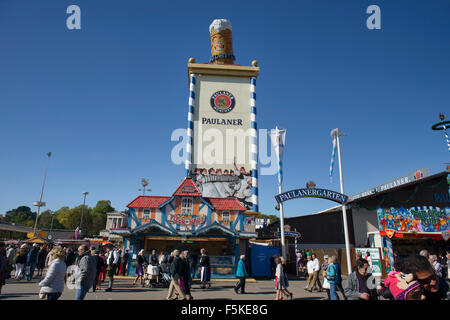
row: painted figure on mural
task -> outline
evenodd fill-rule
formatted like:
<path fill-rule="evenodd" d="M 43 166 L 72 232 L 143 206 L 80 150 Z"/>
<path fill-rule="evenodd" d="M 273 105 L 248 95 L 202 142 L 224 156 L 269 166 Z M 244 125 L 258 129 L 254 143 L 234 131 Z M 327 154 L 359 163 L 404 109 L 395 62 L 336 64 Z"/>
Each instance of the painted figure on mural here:
<path fill-rule="evenodd" d="M 197 168 L 191 173 L 197 187 L 204 197 L 211 197 L 224 198 L 233 197 L 237 198 L 242 205 L 247 209 L 251 209 L 253 205 L 252 200 L 253 193 L 252 184 L 252 171 L 247 172 L 244 167 L 238 168 L 234 163 L 234 170 L 230 169 L 212 168 L 208 170 L 204 168 Z"/>

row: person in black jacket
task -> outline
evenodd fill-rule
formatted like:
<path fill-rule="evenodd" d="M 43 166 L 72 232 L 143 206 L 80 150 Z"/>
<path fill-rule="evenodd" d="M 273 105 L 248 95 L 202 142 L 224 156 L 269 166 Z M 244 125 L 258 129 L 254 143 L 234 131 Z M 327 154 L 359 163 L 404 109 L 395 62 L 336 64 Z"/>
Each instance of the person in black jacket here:
<path fill-rule="evenodd" d="M 76 259 L 76 255 L 75 254 L 71 248 L 68 248 L 66 252 L 66 265 L 67 267 L 74 264 Z"/>
<path fill-rule="evenodd" d="M 143 284 L 143 277 L 145 273 L 145 268 L 147 264 L 148 266 L 148 262 L 145 256 L 144 255 L 144 251 L 142 248 L 138 254 L 136 264 L 136 272 L 137 276 L 134 281 L 132 285 L 136 285 L 137 280 L 140 278 L 141 278 L 141 284 Z"/>
<path fill-rule="evenodd" d="M 180 288 L 179 282 L 180 278 L 182 279 L 184 269 L 183 266 L 183 262 L 179 256 L 180 254 L 179 250 L 175 249 L 173 253 L 174 258 L 172 263 L 171 266 L 171 273 L 172 277 L 168 293 L 167 300 L 172 300 L 172 296 L 174 292 L 174 289 L 176 289 L 180 296 L 182 300 L 185 300 L 186 298 L 184 291 Z"/>
<path fill-rule="evenodd" d="M 123 253 L 122 262 L 121 271 L 122 269 L 121 275 L 126 276 L 128 275 L 127 269 L 128 267 L 129 251 L 130 250 L 126 249 L 124 255 Z"/>
<path fill-rule="evenodd" d="M 208 255 L 206 249 L 201 249 L 201 253 L 202 255 L 200 259 L 201 273 L 201 281 L 202 283 L 201 288 L 204 289 L 207 284 L 209 288 L 211 287 L 210 280 L 211 273 L 210 266 L 210 260 Z"/>

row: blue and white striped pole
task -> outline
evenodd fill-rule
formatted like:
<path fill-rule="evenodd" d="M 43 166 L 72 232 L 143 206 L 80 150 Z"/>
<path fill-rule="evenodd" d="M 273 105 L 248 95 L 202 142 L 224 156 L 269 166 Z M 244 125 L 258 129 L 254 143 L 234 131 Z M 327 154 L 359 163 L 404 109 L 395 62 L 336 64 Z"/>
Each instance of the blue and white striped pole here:
<path fill-rule="evenodd" d="M 187 138 L 186 157 L 185 162 L 186 176 L 188 176 L 191 170 L 192 160 L 192 148 L 193 140 L 194 118 L 194 114 L 195 92 L 195 81 L 196 79 L 194 74 L 190 74 L 189 97 L 189 103 L 188 108 L 189 106 L 188 117 Z"/>
<path fill-rule="evenodd" d="M 449 151 L 450 151 L 450 141 L 449 137 L 447 133 L 447 130 L 445 124 L 443 126 L 444 134 L 446 138 L 447 143 Z"/>
<path fill-rule="evenodd" d="M 258 212 L 258 159 L 257 132 L 256 109 L 256 78 L 252 76 L 250 86 L 251 98 L 250 102 L 251 110 L 251 160 L 252 182 L 252 201 L 253 205 L 252 210 L 254 212 Z"/>

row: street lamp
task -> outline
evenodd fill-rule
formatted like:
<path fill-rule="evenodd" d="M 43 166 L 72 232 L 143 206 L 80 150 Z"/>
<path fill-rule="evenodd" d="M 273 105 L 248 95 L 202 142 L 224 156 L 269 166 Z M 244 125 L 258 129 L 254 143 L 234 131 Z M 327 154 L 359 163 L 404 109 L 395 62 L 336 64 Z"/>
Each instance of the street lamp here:
<path fill-rule="evenodd" d="M 49 161 L 51 156 L 51 152 L 48 152 L 47 155 L 48 156 L 47 161 L 46 167 L 45 169 L 43 182 L 39 201 L 32 203 L 39 208 L 38 209 L 36 216 L 34 228 L 34 237 L 36 237 L 36 231 L 38 219 L 40 212 L 40 208 L 46 205 L 46 203 L 44 202 L 42 202 L 42 200 L 44 189 L 46 178 Z"/>
<path fill-rule="evenodd" d="M 52 240 L 53 236 L 52 235 L 53 221 L 55 214 L 55 212 L 51 211 L 50 212 L 50 213 L 52 216 L 51 222 L 50 233 L 48 237 L 49 240 Z"/>
<path fill-rule="evenodd" d="M 82 211 L 80 224 L 79 231 L 81 235 L 82 232 L 82 228 L 83 216 L 85 204 L 86 196 L 90 193 L 86 192 L 83 192 L 84 198 L 83 202 Z"/>

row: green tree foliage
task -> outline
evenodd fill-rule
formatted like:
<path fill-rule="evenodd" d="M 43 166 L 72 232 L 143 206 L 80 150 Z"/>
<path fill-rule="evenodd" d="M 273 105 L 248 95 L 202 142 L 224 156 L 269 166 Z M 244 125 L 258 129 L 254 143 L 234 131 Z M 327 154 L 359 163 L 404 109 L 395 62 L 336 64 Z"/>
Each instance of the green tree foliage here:
<path fill-rule="evenodd" d="M 115 211 L 115 210 L 111 205 L 111 201 L 107 200 L 99 200 L 94 208 L 82 205 L 72 208 L 65 206 L 56 211 L 53 221 L 53 229 L 64 229 L 73 230 L 80 226 L 82 222 L 82 230 L 84 236 L 94 236 L 99 234 L 101 230 L 105 229 L 106 225 L 107 213 Z M 19 208 L 8 211 L 3 219 L 5 222 L 18 224 L 33 227 L 35 222 L 36 213 L 31 211 L 30 207 L 24 206 L 17 207 Z M 40 214 L 38 221 L 38 228 L 42 228 L 49 229 L 51 226 L 52 216 L 50 210 L 46 210 Z M 83 219 L 81 223 L 81 217 L 83 214 Z"/>
<path fill-rule="evenodd" d="M 54 218 L 53 219 L 53 228 L 52 225 L 52 212 L 49 210 L 45 210 L 47 211 L 42 212 L 39 218 L 38 219 L 38 228 L 50 229 L 51 227 L 54 229 L 64 229 L 64 225 L 60 224 L 56 217 L 56 213 Z"/>
<path fill-rule="evenodd" d="M 17 208 L 9 211 L 5 214 L 5 218 L 6 222 L 10 223 L 14 223 L 22 225 L 28 225 L 31 221 L 33 225 L 36 217 L 36 212 L 32 212 L 30 208 L 26 206 L 21 206 Z M 27 224 L 25 223 L 28 222 Z"/>

